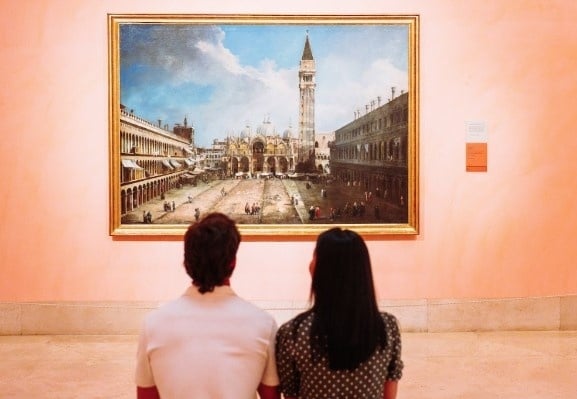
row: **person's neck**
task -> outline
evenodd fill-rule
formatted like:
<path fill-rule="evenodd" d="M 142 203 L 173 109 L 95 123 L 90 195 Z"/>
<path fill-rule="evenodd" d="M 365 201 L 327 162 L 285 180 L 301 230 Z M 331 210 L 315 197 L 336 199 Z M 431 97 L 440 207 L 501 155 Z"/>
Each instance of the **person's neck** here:
<path fill-rule="evenodd" d="M 215 287 L 224 286 L 230 286 L 230 278 L 227 278 L 224 280 L 219 284 L 215 285 Z M 198 287 L 199 287 L 199 283 L 198 285 L 193 279 L 192 284 L 193 286 Z"/>

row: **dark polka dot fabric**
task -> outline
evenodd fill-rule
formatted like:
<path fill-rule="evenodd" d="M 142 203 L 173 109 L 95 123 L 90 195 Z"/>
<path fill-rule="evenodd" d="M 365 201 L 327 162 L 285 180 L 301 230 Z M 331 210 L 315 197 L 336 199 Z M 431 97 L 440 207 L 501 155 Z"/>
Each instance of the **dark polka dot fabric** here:
<path fill-rule="evenodd" d="M 276 355 L 281 391 L 285 396 L 291 396 L 303 399 L 363 399 L 382 398 L 385 380 L 399 380 L 402 376 L 403 363 L 401 359 L 401 340 L 397 320 L 393 315 L 386 313 L 381 313 L 386 326 L 387 342 L 386 348 L 378 348 L 372 356 L 364 362 L 356 369 L 351 371 L 345 370 L 331 371 L 328 366 L 328 359 L 314 355 L 310 345 L 310 332 L 313 315 L 312 311 L 302 322 L 298 328 L 297 335 L 293 334 L 294 324 L 294 318 L 279 328 L 276 339 Z M 312 361 L 318 357 L 320 361 Z"/>

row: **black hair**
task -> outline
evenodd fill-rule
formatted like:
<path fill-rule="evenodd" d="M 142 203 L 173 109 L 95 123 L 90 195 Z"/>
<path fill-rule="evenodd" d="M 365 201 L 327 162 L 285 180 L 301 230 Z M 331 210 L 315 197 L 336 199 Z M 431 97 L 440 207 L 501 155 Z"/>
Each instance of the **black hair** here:
<path fill-rule="evenodd" d="M 376 300 L 369 253 L 366 245 L 361 236 L 355 232 L 338 228 L 332 228 L 320 234 L 317 240 L 315 250 L 316 262 L 312 276 L 311 295 L 314 301 L 311 311 L 314 315 L 311 330 L 311 344 L 314 352 L 320 353 L 328 358 L 329 368 L 333 370 L 352 370 L 371 356 L 378 347 L 385 347 L 386 343 L 385 324 L 380 314 Z"/>
<path fill-rule="evenodd" d="M 241 237 L 234 221 L 222 213 L 210 213 L 197 222 L 190 225 L 184 236 L 184 265 L 188 275 L 192 278 L 194 284 L 201 293 L 212 292 L 216 286 L 222 285 L 232 273 Z"/>

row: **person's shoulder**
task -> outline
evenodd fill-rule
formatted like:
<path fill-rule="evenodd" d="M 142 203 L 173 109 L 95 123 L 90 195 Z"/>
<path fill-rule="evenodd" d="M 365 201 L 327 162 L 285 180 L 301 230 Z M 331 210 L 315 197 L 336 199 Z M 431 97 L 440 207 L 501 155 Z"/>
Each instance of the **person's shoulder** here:
<path fill-rule="evenodd" d="M 294 331 L 294 329 L 298 329 L 301 325 L 308 325 L 307 323 L 311 321 L 313 316 L 312 312 L 310 311 L 303 312 L 299 314 L 291 319 L 283 323 L 279 328 L 279 334 L 286 334 L 291 331 Z"/>
<path fill-rule="evenodd" d="M 243 314 L 247 317 L 250 317 L 262 320 L 264 322 L 269 323 L 273 323 L 276 327 L 276 322 L 274 318 L 271 313 L 254 303 L 239 296 L 235 295 L 233 299 L 236 303 L 235 307 L 237 311 Z"/>
<path fill-rule="evenodd" d="M 184 297 L 180 296 L 173 299 L 163 302 L 159 303 L 157 307 L 152 309 L 147 313 L 149 314 L 155 314 L 174 311 L 173 310 L 174 308 L 182 306 L 183 300 L 183 298 Z"/>
<path fill-rule="evenodd" d="M 264 308 L 253 302 L 249 300 L 235 294 L 232 298 L 237 304 L 237 306 L 241 306 L 242 307 L 248 311 L 253 312 L 259 314 L 263 314 L 269 316 L 271 315 L 264 309 Z"/>
<path fill-rule="evenodd" d="M 390 313 L 386 312 L 382 311 L 384 312 L 380 312 L 381 316 L 383 320 L 387 326 L 396 326 L 398 325 L 398 321 L 396 316 Z"/>
<path fill-rule="evenodd" d="M 161 303 L 156 307 L 149 310 L 144 316 L 144 320 L 146 324 L 162 324 L 164 319 L 168 317 L 175 312 L 175 309 L 179 307 L 178 303 L 182 300 L 180 298 L 176 298 L 167 302 Z"/>

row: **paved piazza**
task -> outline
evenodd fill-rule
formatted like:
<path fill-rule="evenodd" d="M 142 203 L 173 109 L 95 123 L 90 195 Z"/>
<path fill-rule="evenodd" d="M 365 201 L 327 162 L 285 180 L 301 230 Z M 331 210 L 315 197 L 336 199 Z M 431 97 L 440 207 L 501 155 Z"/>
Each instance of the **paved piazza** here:
<path fill-rule="evenodd" d="M 207 182 L 199 182 L 196 186 L 188 185 L 166 192 L 164 199 L 155 199 L 139 207 L 123 219 L 123 223 L 142 223 L 142 213 L 151 211 L 153 224 L 189 224 L 195 220 L 195 209 L 198 208 L 200 215 L 216 211 L 227 214 L 240 224 L 304 224 L 319 223 L 323 224 L 362 223 L 399 223 L 406 222 L 405 211 L 396 203 L 374 195 L 368 201 L 363 187 L 321 180 L 315 181 L 272 178 L 258 178 L 256 179 L 237 179 L 215 180 Z M 346 211 L 348 202 L 350 208 L 356 202 L 365 204 L 365 214 L 354 214 Z M 174 211 L 164 211 L 164 202 L 174 203 Z M 319 209 L 312 220 L 309 212 L 311 206 Z M 330 218 L 331 208 L 342 210 L 334 217 Z M 260 209 L 254 213 L 250 212 L 254 204 Z M 249 213 L 244 211 L 248 204 Z"/>

